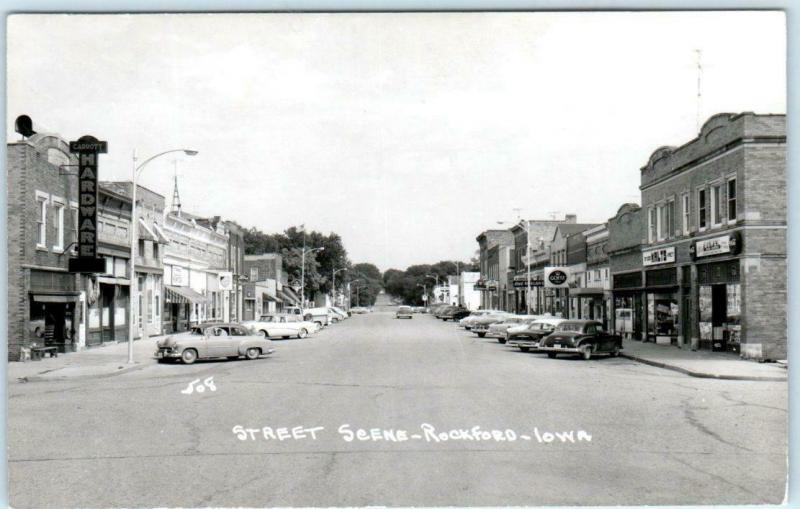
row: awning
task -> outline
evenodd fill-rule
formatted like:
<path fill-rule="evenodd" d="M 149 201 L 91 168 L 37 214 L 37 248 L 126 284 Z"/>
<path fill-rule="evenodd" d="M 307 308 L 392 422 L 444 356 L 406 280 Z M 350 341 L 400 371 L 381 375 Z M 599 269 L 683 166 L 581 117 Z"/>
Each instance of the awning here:
<path fill-rule="evenodd" d="M 275 296 L 273 296 L 265 292 L 262 292 L 263 299 L 268 301 L 277 302 L 281 302 L 283 301 L 279 298 Z"/>
<path fill-rule="evenodd" d="M 167 285 L 165 285 L 165 290 L 166 298 L 173 303 L 186 304 L 184 303 L 200 304 L 204 304 L 208 302 L 208 298 L 190 288 Z"/>
<path fill-rule="evenodd" d="M 293 304 L 299 303 L 299 299 L 298 299 L 292 295 L 284 288 L 284 289 L 279 290 L 279 294 L 282 299 L 282 301 L 286 303 Z"/>
<path fill-rule="evenodd" d="M 63 294 L 32 294 L 34 302 L 45 303 L 67 303 L 78 302 L 81 296 L 77 293 L 65 293 Z"/>
<path fill-rule="evenodd" d="M 156 234 L 159 238 L 159 242 L 165 244 L 169 244 L 169 240 L 167 236 L 163 232 L 158 224 L 154 224 L 154 230 Z"/>
<path fill-rule="evenodd" d="M 157 243 L 158 239 L 154 232 L 148 227 L 141 217 L 138 222 L 138 227 L 137 234 L 139 239 L 142 240 L 155 241 Z"/>

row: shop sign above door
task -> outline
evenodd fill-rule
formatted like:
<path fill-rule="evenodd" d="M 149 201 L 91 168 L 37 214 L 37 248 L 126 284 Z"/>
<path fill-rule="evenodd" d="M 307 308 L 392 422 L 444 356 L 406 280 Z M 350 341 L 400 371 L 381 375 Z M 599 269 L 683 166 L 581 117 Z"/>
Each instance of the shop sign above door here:
<path fill-rule="evenodd" d="M 710 238 L 698 241 L 694 245 L 694 256 L 698 258 L 700 257 L 731 253 L 735 254 L 739 252 L 740 241 L 740 237 L 738 232 L 731 233 L 733 234 Z"/>
<path fill-rule="evenodd" d="M 643 266 L 649 266 L 675 262 L 675 246 L 671 247 L 666 247 L 643 252 Z"/>

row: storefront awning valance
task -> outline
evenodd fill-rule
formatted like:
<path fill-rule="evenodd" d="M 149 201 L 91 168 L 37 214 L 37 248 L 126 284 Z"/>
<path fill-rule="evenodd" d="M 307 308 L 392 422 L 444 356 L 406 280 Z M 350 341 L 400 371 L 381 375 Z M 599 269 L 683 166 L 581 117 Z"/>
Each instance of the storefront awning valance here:
<path fill-rule="evenodd" d="M 34 302 L 43 303 L 70 303 L 79 301 L 80 297 L 78 293 L 63 293 L 61 294 L 34 294 L 32 295 Z"/>
<path fill-rule="evenodd" d="M 182 304 L 188 303 L 195 304 L 204 304 L 208 302 L 208 298 L 190 288 L 167 285 L 165 285 L 165 291 L 166 297 L 170 302 Z"/>
<path fill-rule="evenodd" d="M 159 242 L 163 244 L 169 244 L 169 240 L 165 233 L 162 231 L 158 224 L 154 224 L 153 228 L 156 234 L 159 239 Z"/>

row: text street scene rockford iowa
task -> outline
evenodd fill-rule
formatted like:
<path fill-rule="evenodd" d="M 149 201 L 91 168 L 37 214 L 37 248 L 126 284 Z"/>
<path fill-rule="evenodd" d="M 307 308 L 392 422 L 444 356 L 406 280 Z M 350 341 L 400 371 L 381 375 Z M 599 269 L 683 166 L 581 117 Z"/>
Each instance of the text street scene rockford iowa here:
<path fill-rule="evenodd" d="M 16 508 L 394 506 L 559 506 L 781 504 L 786 500 L 788 429 L 786 36 L 783 12 L 710 12 L 123 14 L 19 14 L 8 17 L 6 183 L 8 504 Z"/>

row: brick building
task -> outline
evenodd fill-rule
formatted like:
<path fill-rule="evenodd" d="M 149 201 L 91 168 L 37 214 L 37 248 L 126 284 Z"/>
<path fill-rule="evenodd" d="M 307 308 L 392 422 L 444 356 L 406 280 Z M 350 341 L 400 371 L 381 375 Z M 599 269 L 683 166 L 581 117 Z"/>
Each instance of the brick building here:
<path fill-rule="evenodd" d="M 786 358 L 786 317 L 787 283 L 786 260 L 786 139 L 784 115 L 724 114 L 712 116 L 702 127 L 698 137 L 679 147 L 660 147 L 641 170 L 642 208 L 646 216 L 642 251 L 645 324 L 644 338 L 685 347 L 721 349 L 740 353 L 742 357 L 767 360 Z"/>
<path fill-rule="evenodd" d="M 638 204 L 629 203 L 621 206 L 614 217 L 608 220 L 608 241 L 607 245 L 609 270 L 611 274 L 612 309 L 610 315 L 611 329 L 624 337 L 641 340 L 644 328 L 643 324 L 645 320 L 642 301 L 642 243 L 645 230 L 644 213 Z"/>
<path fill-rule="evenodd" d="M 544 288 L 545 306 L 545 311 L 556 316 L 567 318 L 574 317 L 577 312 L 571 309 L 570 294 L 570 288 L 576 288 L 580 285 L 577 276 L 585 271 L 586 263 L 586 241 L 582 232 L 598 225 L 596 224 L 562 223 L 556 227 L 549 248 L 549 262 L 547 267 L 558 267 L 565 271 L 569 277 L 569 288 Z"/>
<path fill-rule="evenodd" d="M 587 229 L 580 234 L 584 237 L 585 260 L 584 272 L 576 274 L 576 286 L 570 289 L 570 296 L 573 301 L 576 318 L 598 320 L 608 329 L 611 309 L 610 275 L 608 253 L 608 227 L 607 222 L 595 227 Z"/>
<path fill-rule="evenodd" d="M 499 267 L 500 257 L 499 249 L 496 253 L 496 262 L 491 265 L 493 276 L 490 277 L 489 251 L 497 245 L 501 245 L 507 248 L 512 248 L 514 244 L 514 235 L 508 230 L 495 229 L 482 232 L 476 239 L 479 245 L 479 259 L 480 279 L 474 287 L 482 293 L 481 300 L 481 309 L 494 309 L 493 305 L 497 305 L 501 299 L 498 293 L 500 290 L 500 271 Z M 502 275 L 505 281 L 506 274 Z M 492 279 L 494 277 L 499 279 Z"/>
<path fill-rule="evenodd" d="M 8 294 L 9 311 L 7 335 L 9 360 L 27 360 L 33 346 L 52 346 L 63 352 L 75 351 L 86 347 L 127 340 L 130 249 L 128 245 L 130 223 L 131 201 L 104 186 L 98 186 L 98 253 L 107 261 L 104 274 L 81 275 L 68 272 L 68 260 L 76 255 L 78 203 L 77 177 L 74 168 L 78 161 L 69 151 L 68 143 L 57 135 L 40 133 L 23 140 L 7 144 Z"/>
<path fill-rule="evenodd" d="M 514 259 L 511 264 L 514 269 L 512 284 L 513 288 L 512 310 L 517 313 L 526 314 L 529 306 L 533 309 L 533 294 L 536 290 L 529 292 L 525 291 L 528 284 L 528 260 L 534 251 L 544 249 L 552 238 L 556 228 L 560 224 L 575 224 L 578 216 L 571 214 L 567 214 L 564 220 L 523 220 L 510 229 L 514 239 Z M 541 287 L 541 278 L 535 280 L 531 271 L 531 286 L 535 288 Z M 527 241 L 530 236 L 530 245 Z"/>

